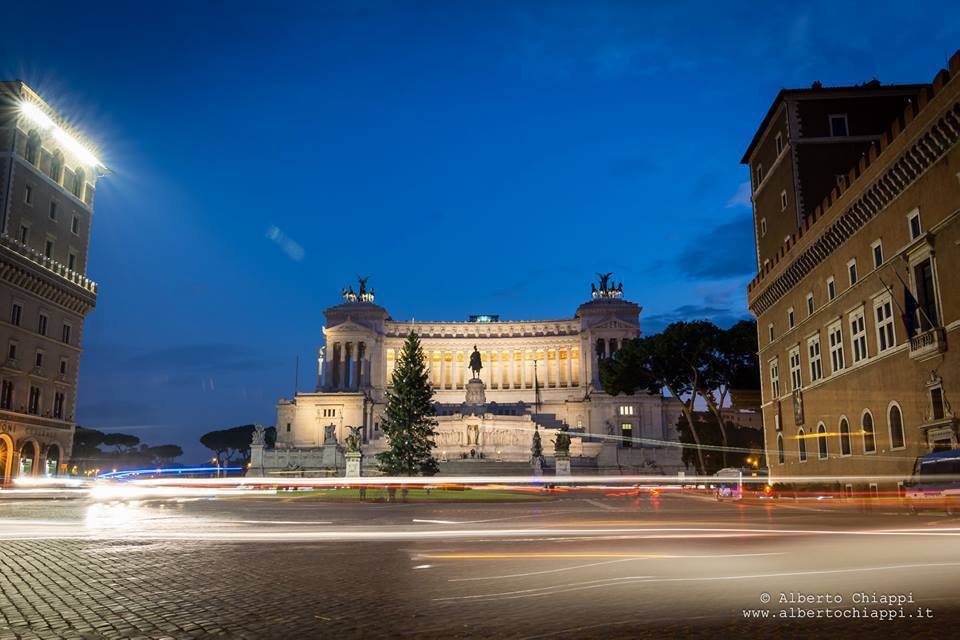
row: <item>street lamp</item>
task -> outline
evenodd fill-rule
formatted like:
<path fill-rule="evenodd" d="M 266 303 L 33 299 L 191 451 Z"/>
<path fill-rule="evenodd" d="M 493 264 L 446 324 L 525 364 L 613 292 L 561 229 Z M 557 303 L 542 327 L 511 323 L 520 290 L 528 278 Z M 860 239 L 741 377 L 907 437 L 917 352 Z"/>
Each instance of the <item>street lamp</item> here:
<path fill-rule="evenodd" d="M 211 462 L 215 464 L 216 466 L 216 473 L 215 477 L 218 478 L 220 477 L 220 463 L 219 458 L 215 456 L 215 457 L 211 458 Z"/>

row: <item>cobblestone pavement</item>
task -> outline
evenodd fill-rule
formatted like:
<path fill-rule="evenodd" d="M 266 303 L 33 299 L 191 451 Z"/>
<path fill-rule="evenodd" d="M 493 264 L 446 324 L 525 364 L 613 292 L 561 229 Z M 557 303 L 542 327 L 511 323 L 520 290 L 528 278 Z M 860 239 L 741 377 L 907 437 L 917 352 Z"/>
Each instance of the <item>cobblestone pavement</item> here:
<path fill-rule="evenodd" d="M 956 588 L 960 557 L 957 538 L 942 535 L 958 523 L 942 518 L 835 516 L 788 509 L 753 511 L 682 499 L 653 510 L 619 500 L 591 499 L 508 505 L 336 505 L 274 501 L 215 501 L 106 507 L 82 502 L 37 502 L 0 505 L 0 638 L 371 638 L 592 637 L 613 638 L 706 636 L 839 637 L 946 637 L 960 620 Z M 861 621 L 744 621 L 741 609 L 758 606 L 758 593 L 789 591 L 844 593 L 847 605 L 855 592 L 911 592 L 917 605 L 933 609 L 933 620 Z M 852 533 L 868 527 L 888 531 L 910 528 L 916 533 L 860 536 Z M 778 535 L 719 533 L 717 528 L 779 531 Z M 375 540 L 377 532 L 395 532 L 399 539 Z M 330 540 L 330 526 L 346 537 Z"/>

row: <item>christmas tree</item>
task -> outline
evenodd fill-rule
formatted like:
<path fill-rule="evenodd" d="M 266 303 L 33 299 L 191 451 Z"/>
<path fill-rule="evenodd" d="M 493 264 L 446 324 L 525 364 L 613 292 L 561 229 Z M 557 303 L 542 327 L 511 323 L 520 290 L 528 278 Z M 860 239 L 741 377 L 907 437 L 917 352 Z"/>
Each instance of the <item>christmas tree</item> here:
<path fill-rule="evenodd" d="M 438 472 L 438 464 L 432 453 L 434 446 L 435 427 L 438 423 L 434 420 L 433 389 L 429 381 L 424 355 L 419 338 L 412 330 L 407 337 L 392 376 L 392 387 L 387 391 L 385 409 L 381 421 L 381 427 L 388 440 L 388 449 L 376 455 L 380 470 L 387 475 L 432 475 Z"/>

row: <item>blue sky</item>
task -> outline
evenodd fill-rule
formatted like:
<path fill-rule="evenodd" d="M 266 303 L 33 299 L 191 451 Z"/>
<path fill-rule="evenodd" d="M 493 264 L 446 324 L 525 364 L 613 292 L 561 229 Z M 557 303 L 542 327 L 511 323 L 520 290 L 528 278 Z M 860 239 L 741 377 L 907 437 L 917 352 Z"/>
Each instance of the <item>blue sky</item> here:
<path fill-rule="evenodd" d="M 152 444 L 179 442 L 192 461 L 205 454 L 196 440 L 204 431 L 256 421 L 272 425 L 276 398 L 292 393 L 297 355 L 302 388 L 314 384 L 314 352 L 321 340 L 322 312 L 358 274 L 367 276 L 393 317 L 458 320 L 472 313 L 498 313 L 507 318 L 567 317 L 587 298 L 594 271 L 614 271 L 628 298 L 641 304 L 645 332 L 677 319 L 708 317 L 724 325 L 745 316 L 745 286 L 754 267 L 749 203 L 740 156 L 778 89 L 789 85 L 928 81 L 960 43 L 960 19 L 949 3 L 890 3 L 532 3 L 367 2 L 334 3 L 194 2 L 145 8 L 136 3 L 43 3 L 43 10 L 21 3 L 3 10 L 10 26 L 0 41 L 0 76 L 24 79 L 90 135 L 115 174 L 99 183 L 88 274 L 102 284 L 98 306 L 85 325 L 78 420 L 85 426 L 135 433 Z"/>

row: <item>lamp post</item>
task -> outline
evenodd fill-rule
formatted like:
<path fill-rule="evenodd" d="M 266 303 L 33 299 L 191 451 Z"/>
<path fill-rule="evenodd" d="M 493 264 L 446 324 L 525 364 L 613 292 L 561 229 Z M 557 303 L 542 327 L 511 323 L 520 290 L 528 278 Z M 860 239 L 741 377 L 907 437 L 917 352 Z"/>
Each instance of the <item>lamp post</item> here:
<path fill-rule="evenodd" d="M 216 466 L 215 478 L 219 479 L 220 475 L 220 464 L 219 457 L 215 456 L 216 457 L 211 458 L 211 462 L 215 464 Z"/>

